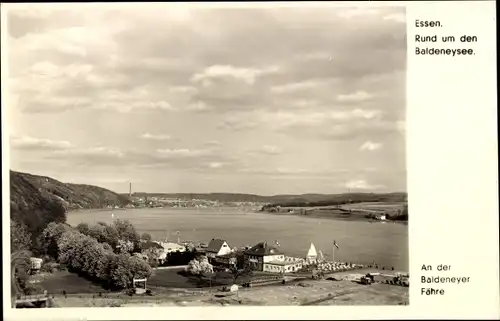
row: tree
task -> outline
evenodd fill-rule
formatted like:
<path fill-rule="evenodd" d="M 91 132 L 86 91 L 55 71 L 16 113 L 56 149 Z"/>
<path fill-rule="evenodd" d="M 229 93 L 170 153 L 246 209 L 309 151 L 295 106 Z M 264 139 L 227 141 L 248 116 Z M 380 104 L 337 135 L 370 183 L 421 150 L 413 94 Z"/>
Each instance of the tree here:
<path fill-rule="evenodd" d="M 119 241 L 118 239 L 117 252 L 118 253 L 124 254 L 131 253 L 134 249 L 134 243 L 130 241 L 121 239 Z"/>
<path fill-rule="evenodd" d="M 253 274 L 253 270 L 251 266 L 247 264 L 246 263 L 242 269 L 237 268 L 239 267 L 238 266 L 234 266 L 230 267 L 229 271 L 232 277 L 233 284 L 236 284 L 236 281 L 240 278 L 245 276 L 249 277 Z"/>
<path fill-rule="evenodd" d="M 108 252 L 113 252 L 113 248 L 107 243 L 101 243 L 104 249 Z"/>
<path fill-rule="evenodd" d="M 88 223 L 83 222 L 79 224 L 78 224 L 76 228 L 79 232 L 85 235 L 89 235 L 90 233 L 90 228 L 88 224 Z"/>
<path fill-rule="evenodd" d="M 141 240 L 144 241 L 148 242 L 152 240 L 152 236 L 148 233 L 143 233 L 141 236 Z"/>
<path fill-rule="evenodd" d="M 132 280 L 133 276 L 130 270 L 129 265 L 129 256 L 124 254 L 116 255 L 110 258 L 110 262 L 109 271 L 110 271 L 109 280 L 111 284 L 114 288 L 127 288 L 130 284 Z"/>
<path fill-rule="evenodd" d="M 124 220 L 118 219 L 113 222 L 113 225 L 116 229 L 118 233 L 120 239 L 123 239 L 129 241 L 136 242 L 140 240 L 140 237 L 135 228 L 128 220 Z"/>
<path fill-rule="evenodd" d="M 31 268 L 31 253 L 26 250 L 20 250 L 11 253 L 11 294 L 14 299 L 16 295 L 20 295 L 25 294 L 28 286 L 28 279 L 29 271 Z"/>
<path fill-rule="evenodd" d="M 132 242 L 134 246 L 134 249 L 139 248 L 140 237 L 135 228 L 128 220 L 124 220 L 118 219 L 113 222 L 114 227 L 117 231 L 119 239 Z"/>
<path fill-rule="evenodd" d="M 186 267 L 186 271 L 192 275 L 197 277 L 199 282 L 199 284 L 201 284 L 203 280 L 203 278 L 213 276 L 214 272 L 213 267 L 208 261 L 208 258 L 205 256 L 201 256 L 203 257 L 196 258 L 190 261 L 187 268 Z"/>
<path fill-rule="evenodd" d="M 145 261 L 138 258 L 134 256 L 129 256 L 129 268 L 131 272 L 133 278 L 139 279 L 143 278 L 147 278 L 151 277 L 152 274 L 152 270 L 150 266 Z"/>
<path fill-rule="evenodd" d="M 70 230 L 62 234 L 58 241 L 59 254 L 58 259 L 60 263 L 69 265 L 68 267 L 77 271 L 82 271 L 85 259 L 84 254 L 83 241 L 86 236 L 74 230 Z"/>
<path fill-rule="evenodd" d="M 157 267 L 159 263 L 159 258 L 162 252 L 164 252 L 160 249 L 155 247 L 151 247 L 144 250 L 143 249 L 142 256 L 143 254 L 146 258 L 146 260 L 151 267 Z"/>
<path fill-rule="evenodd" d="M 10 232 L 11 248 L 11 252 L 15 252 L 21 250 L 26 250 L 30 249 L 31 243 L 31 235 L 24 224 L 17 222 L 11 219 L 10 222 Z"/>
<path fill-rule="evenodd" d="M 205 256 L 201 256 L 190 261 L 187 268 L 186 268 L 189 273 L 193 275 L 198 275 L 206 273 L 212 273 L 213 271 L 213 266 L 208 262 L 208 258 Z"/>
<path fill-rule="evenodd" d="M 168 265 L 187 265 L 192 260 L 196 257 L 196 250 L 192 251 L 186 250 L 188 251 L 180 252 L 176 252 L 178 251 L 168 253 L 167 255 L 166 262 L 168 262 Z"/>
<path fill-rule="evenodd" d="M 102 222 L 99 223 L 89 228 L 88 233 L 82 233 L 90 236 L 94 238 L 101 243 L 108 243 L 114 250 L 117 249 L 119 238 L 118 232 L 115 227 Z"/>
<path fill-rule="evenodd" d="M 53 222 L 48 224 L 48 225 L 42 232 L 38 239 L 38 241 L 40 252 L 53 258 L 57 259 L 59 255 L 59 251 L 58 242 L 61 236 L 66 232 L 70 231 L 71 227 L 64 223 L 57 223 Z"/>

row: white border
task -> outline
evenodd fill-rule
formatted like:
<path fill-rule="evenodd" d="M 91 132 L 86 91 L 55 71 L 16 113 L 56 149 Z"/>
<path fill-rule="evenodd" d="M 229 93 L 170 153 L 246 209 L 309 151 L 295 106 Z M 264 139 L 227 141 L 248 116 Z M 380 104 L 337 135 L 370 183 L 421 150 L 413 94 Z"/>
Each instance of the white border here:
<path fill-rule="evenodd" d="M 410 263 L 412 275 L 418 275 L 421 261 L 440 262 L 454 265 L 460 274 L 473 276 L 475 281 L 469 289 L 449 290 L 450 296 L 424 300 L 419 294 L 418 280 L 412 278 L 410 305 L 405 307 L 320 306 L 316 307 L 261 307 L 137 308 L 90 308 L 15 310 L 10 309 L 10 277 L 8 268 L 4 269 L 4 313 L 5 319 L 105 319 L 109 320 L 130 319 L 176 319 L 313 319 L 462 318 L 499 318 L 498 255 L 498 202 L 496 120 L 496 57 L 494 24 L 495 6 L 494 1 L 444 2 L 416 2 L 355 2 L 331 3 L 319 2 L 277 3 L 216 3 L 200 5 L 214 7 L 260 7 L 291 6 L 295 7 L 332 6 L 406 6 L 408 27 L 408 118 L 407 125 L 408 143 L 408 186 L 411 216 L 410 229 Z M 467 29 L 481 38 L 481 42 L 475 45 L 482 56 L 463 58 L 452 66 L 450 60 L 434 59 L 416 60 L 412 53 L 413 47 L 412 36 L 415 31 L 411 24 L 412 18 L 431 15 L 446 22 L 461 20 Z M 9 227 L 9 181 L 8 120 L 6 93 L 2 85 L 2 123 L 3 227 Z M 65 4 L 57 4 L 58 8 L 81 6 L 82 10 L 93 10 L 107 6 L 145 6 L 141 3 L 101 4 Z M 6 33 L 5 7 L 12 8 L 46 6 L 51 4 L 2 4 L 2 44 Z M 7 245 L 4 249 L 4 267 L 8 267 L 10 250 Z M 4 245 L 10 244 L 8 229 L 3 228 Z M 195 3 L 171 5 L 186 7 L 201 6 Z M 2 68 L 2 79 L 5 85 L 7 68 Z M 8 65 L 2 49 L 2 66 Z M 469 261 L 482 259 L 475 265 Z M 446 74 L 453 71 L 460 71 L 463 76 L 458 73 Z M 474 106 L 467 106 L 471 101 L 475 102 Z M 444 90 L 435 92 L 436 87 Z M 442 144 L 447 141 L 446 149 Z"/>

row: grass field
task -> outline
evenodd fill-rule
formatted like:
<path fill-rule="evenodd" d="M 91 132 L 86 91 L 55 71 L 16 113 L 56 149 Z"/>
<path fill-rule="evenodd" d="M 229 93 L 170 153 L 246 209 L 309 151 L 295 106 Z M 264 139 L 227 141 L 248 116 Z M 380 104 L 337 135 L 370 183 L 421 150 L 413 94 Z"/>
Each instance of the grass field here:
<path fill-rule="evenodd" d="M 99 285 L 92 282 L 84 278 L 77 275 L 77 274 L 66 271 L 58 271 L 51 274 L 41 274 L 34 277 L 33 279 L 37 279 L 40 280 L 40 285 L 50 294 L 62 294 L 62 290 L 69 294 L 92 293 L 96 294 L 100 292 L 108 292 Z"/>
<path fill-rule="evenodd" d="M 212 284 L 208 279 L 204 279 L 201 283 L 199 278 L 191 276 L 183 276 L 178 273 L 182 268 L 178 269 L 155 269 L 153 275 L 148 281 L 147 285 L 155 291 L 163 293 L 169 289 L 194 289 L 202 286 L 206 288 L 210 286 L 219 287 L 232 284 L 232 278 L 230 274 L 226 272 L 217 272 L 215 278 L 212 279 Z M 51 274 L 47 273 L 42 273 L 31 278 L 40 281 L 40 284 L 49 294 L 62 295 L 64 290 L 67 294 L 87 294 L 110 293 L 99 285 L 68 271 L 58 271 Z M 249 277 L 239 277 L 237 283 L 249 282 Z"/>
<path fill-rule="evenodd" d="M 180 275 L 178 269 L 168 269 L 164 270 L 155 270 L 153 276 L 148 281 L 148 285 L 155 288 L 169 288 L 180 288 L 189 289 L 196 288 L 201 286 L 206 287 L 210 286 L 215 287 L 227 286 L 232 284 L 232 278 L 230 274 L 226 272 L 217 272 L 211 282 L 207 279 L 205 279 L 201 282 L 197 277 L 189 277 Z M 241 276 L 243 277 L 238 278 L 236 283 L 239 284 L 250 281 L 250 277 Z"/>

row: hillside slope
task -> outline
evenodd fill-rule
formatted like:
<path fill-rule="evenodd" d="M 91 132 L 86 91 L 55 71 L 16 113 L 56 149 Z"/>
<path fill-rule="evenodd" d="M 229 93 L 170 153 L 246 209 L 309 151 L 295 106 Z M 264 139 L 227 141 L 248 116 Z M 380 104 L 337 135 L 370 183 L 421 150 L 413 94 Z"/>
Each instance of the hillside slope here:
<path fill-rule="evenodd" d="M 107 206 L 126 206 L 129 202 L 128 198 L 103 188 L 90 185 L 63 183 L 49 177 L 34 175 L 26 173 L 11 171 L 11 201 L 26 206 L 33 205 L 38 207 L 38 203 L 32 203 L 33 199 L 29 197 L 34 194 L 35 189 L 42 197 L 59 201 L 67 210 L 78 209 L 84 209 L 103 208 Z"/>
<path fill-rule="evenodd" d="M 10 171 L 10 201 L 11 209 L 10 214 L 11 220 L 20 223 L 25 226 L 27 230 L 31 235 L 34 241 L 44 228 L 51 222 L 65 222 L 66 218 L 65 209 L 62 203 L 49 194 L 43 192 L 36 187 L 28 180 L 26 176 L 16 172 Z"/>

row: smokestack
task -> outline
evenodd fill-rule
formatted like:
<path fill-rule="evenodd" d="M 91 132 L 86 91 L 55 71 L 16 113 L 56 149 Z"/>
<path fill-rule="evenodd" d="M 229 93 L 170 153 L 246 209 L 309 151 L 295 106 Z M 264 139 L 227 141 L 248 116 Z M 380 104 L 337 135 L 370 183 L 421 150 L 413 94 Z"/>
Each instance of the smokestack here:
<path fill-rule="evenodd" d="M 132 185 L 130 181 L 129 186 L 129 197 L 131 197 L 132 193 Z"/>

